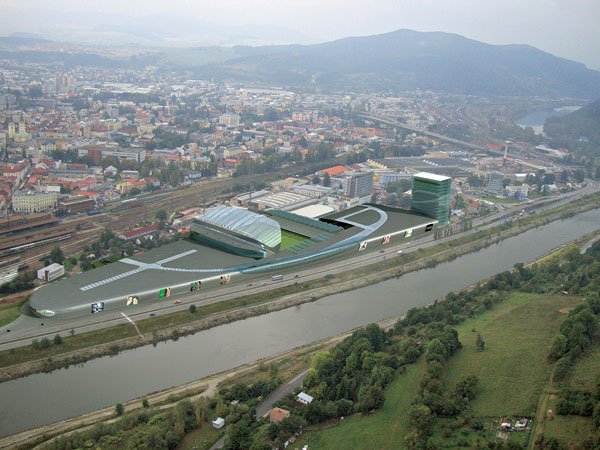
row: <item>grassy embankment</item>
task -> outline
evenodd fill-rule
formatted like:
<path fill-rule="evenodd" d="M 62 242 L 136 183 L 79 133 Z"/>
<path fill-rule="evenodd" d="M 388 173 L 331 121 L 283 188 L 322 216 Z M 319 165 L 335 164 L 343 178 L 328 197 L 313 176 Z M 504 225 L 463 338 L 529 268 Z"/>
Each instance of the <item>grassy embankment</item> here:
<path fill-rule="evenodd" d="M 517 221 L 505 223 L 497 227 L 454 239 L 367 266 L 361 268 L 362 278 L 357 279 L 355 270 L 278 288 L 262 293 L 248 295 L 214 304 L 198 307 L 195 315 L 186 310 L 137 321 L 138 327 L 147 336 L 143 341 L 129 324 L 123 324 L 92 332 L 63 336 L 63 345 L 52 346 L 41 351 L 29 346 L 20 347 L 18 351 L 0 351 L 0 369 L 32 361 L 38 361 L 37 367 L 25 368 L 17 373 L 3 373 L 3 380 L 35 372 L 54 369 L 67 365 L 82 362 L 95 357 L 117 352 L 121 349 L 134 347 L 190 333 L 254 315 L 266 313 L 270 310 L 266 304 L 285 296 L 297 293 L 307 293 L 318 288 L 322 293 L 318 295 L 307 295 L 297 302 L 309 301 L 332 293 L 322 288 L 335 287 L 334 292 L 341 292 L 396 277 L 409 271 L 431 266 L 492 244 L 504 238 L 518 234 L 530 228 L 595 207 L 599 194 L 594 194 L 584 199 L 575 201 L 561 207 L 525 217 Z M 51 360 L 56 356 L 79 350 L 85 351 L 65 357 L 60 361 Z M 184 326 L 182 332 L 171 328 Z M 94 346 L 104 346 L 89 351 Z M 255 307 L 243 312 L 249 307 Z"/>
<path fill-rule="evenodd" d="M 0 306 L 0 326 L 3 326 L 12 322 L 17 319 L 20 315 L 19 307 L 15 305 L 10 304 L 6 305 Z"/>
<path fill-rule="evenodd" d="M 475 374 L 479 377 L 479 392 L 465 415 L 482 419 L 484 427 L 479 431 L 470 431 L 456 419 L 445 419 L 438 422 L 431 442 L 437 448 L 470 448 L 474 441 L 494 440 L 499 420 L 503 417 L 532 417 L 535 413 L 538 399 L 550 377 L 551 365 L 546 358 L 549 345 L 561 322 L 566 316 L 566 311 L 582 301 L 580 297 L 560 296 L 548 296 L 518 293 L 475 319 L 469 320 L 456 327 L 463 346 L 450 360 L 444 370 L 444 382 L 449 389 L 463 376 Z M 412 401 L 416 397 L 424 365 L 421 361 L 396 378 L 386 393 L 386 400 L 383 409 L 370 416 L 354 416 L 345 420 L 335 427 L 310 434 L 305 440 L 315 449 L 343 448 L 364 448 L 399 449 L 404 448 L 404 437 L 408 430 L 408 412 Z M 525 445 L 529 439 L 529 432 L 510 433 L 510 439 Z M 479 332 L 485 342 L 485 351 L 477 351 L 475 343 Z"/>

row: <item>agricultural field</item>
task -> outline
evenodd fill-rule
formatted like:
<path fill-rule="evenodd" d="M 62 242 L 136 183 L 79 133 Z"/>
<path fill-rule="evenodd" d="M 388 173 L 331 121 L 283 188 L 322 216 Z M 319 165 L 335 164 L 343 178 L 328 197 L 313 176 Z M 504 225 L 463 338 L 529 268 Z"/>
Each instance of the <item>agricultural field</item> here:
<path fill-rule="evenodd" d="M 579 444 L 594 434 L 594 428 L 591 417 L 586 417 L 571 415 L 562 415 L 554 414 L 551 419 L 546 418 L 544 422 L 543 434 L 546 439 L 555 438 L 570 445 L 575 445 Z M 556 411 L 557 395 L 550 395 L 548 402 L 547 409 Z"/>
<path fill-rule="evenodd" d="M 483 417 L 510 416 L 534 416 L 539 397 L 550 376 L 551 364 L 547 359 L 548 348 L 561 323 L 566 317 L 568 310 L 582 301 L 580 297 L 562 296 L 549 296 L 519 293 L 473 320 L 469 320 L 457 327 L 459 338 L 463 346 L 450 360 L 446 367 L 444 380 L 447 385 L 452 386 L 464 376 L 475 374 L 479 377 L 479 391 L 476 398 L 471 405 L 471 415 Z M 479 332 L 486 345 L 483 351 L 476 350 L 476 341 Z"/>
<path fill-rule="evenodd" d="M 548 347 L 569 309 L 582 301 L 580 297 L 560 296 L 548 296 L 518 293 L 476 318 L 463 323 L 456 328 L 463 345 L 445 366 L 443 380 L 449 392 L 462 377 L 473 374 L 479 377 L 478 393 L 466 415 L 472 419 L 439 419 L 430 442 L 439 448 L 468 448 L 475 442 L 495 441 L 501 417 L 534 417 L 540 395 L 549 380 L 552 365 L 547 359 Z M 358 449 L 363 448 L 400 449 L 405 448 L 404 437 L 409 432 L 408 413 L 411 403 L 417 395 L 425 365 L 422 358 L 417 364 L 407 367 L 406 373 L 398 376 L 386 391 L 386 399 L 382 409 L 369 416 L 355 415 L 330 428 L 310 433 L 302 439 L 302 444 L 309 443 L 311 449 Z M 529 429 L 523 432 L 510 433 L 510 441 L 526 446 L 530 436 Z M 478 332 L 486 344 L 482 352 L 475 349 Z M 577 424 L 578 430 L 587 430 L 587 424 Z"/>

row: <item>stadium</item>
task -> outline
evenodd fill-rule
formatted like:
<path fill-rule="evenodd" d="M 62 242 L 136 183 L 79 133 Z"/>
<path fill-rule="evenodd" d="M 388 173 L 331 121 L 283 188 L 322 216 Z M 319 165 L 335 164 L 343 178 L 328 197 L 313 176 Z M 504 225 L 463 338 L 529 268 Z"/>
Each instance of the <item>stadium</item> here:
<path fill-rule="evenodd" d="M 36 316 L 50 318 L 72 317 L 130 310 L 138 305 L 154 303 L 181 298 L 201 291 L 222 289 L 225 285 L 243 283 L 288 273 L 329 258 L 352 258 L 352 252 L 379 250 L 387 245 L 397 245 L 425 234 L 433 233 L 439 221 L 424 215 L 402 209 L 372 204 L 366 204 L 312 219 L 285 211 L 273 210 L 262 213 L 221 205 L 194 219 L 187 238 L 111 264 L 49 284 L 37 290 L 29 299 L 30 311 Z"/>

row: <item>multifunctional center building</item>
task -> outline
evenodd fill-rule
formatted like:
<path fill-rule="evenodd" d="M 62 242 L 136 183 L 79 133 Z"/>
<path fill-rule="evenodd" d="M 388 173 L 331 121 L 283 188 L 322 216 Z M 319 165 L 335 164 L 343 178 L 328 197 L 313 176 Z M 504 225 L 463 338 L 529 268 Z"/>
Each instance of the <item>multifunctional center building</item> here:
<path fill-rule="evenodd" d="M 351 252 L 378 250 L 386 246 L 398 244 L 433 231 L 439 222 L 424 215 L 401 209 L 372 204 L 368 204 L 312 219 L 281 210 L 272 210 L 262 214 L 227 206 L 219 206 L 196 218 L 190 228 L 189 237 L 130 258 L 125 258 L 113 263 L 69 278 L 54 282 L 37 290 L 29 299 L 30 311 L 38 316 L 50 318 L 68 317 L 124 311 L 139 305 L 176 299 L 200 291 L 220 289 L 232 283 L 248 283 L 269 277 L 276 280 L 300 270 L 307 264 L 314 264 L 327 258 L 347 258 Z"/>

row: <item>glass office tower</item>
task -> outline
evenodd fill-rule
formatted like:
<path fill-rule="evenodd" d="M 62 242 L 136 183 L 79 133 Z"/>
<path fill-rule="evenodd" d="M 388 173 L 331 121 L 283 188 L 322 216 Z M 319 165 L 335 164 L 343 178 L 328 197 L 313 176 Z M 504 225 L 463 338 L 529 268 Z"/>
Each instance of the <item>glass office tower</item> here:
<path fill-rule="evenodd" d="M 449 202 L 451 187 L 451 178 L 429 173 L 422 172 L 414 175 L 413 180 L 411 208 L 412 211 L 423 214 L 434 219 L 438 220 L 438 227 L 446 225 L 449 220 Z"/>

